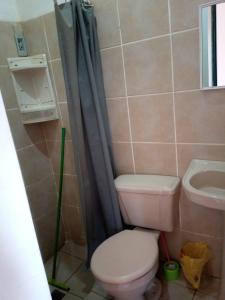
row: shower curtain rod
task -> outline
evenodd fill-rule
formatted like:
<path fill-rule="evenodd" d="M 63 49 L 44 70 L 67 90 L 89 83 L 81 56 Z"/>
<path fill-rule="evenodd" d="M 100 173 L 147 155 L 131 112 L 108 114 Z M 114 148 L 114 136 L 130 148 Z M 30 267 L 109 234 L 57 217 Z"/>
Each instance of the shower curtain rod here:
<path fill-rule="evenodd" d="M 90 0 L 82 0 L 82 4 L 87 7 L 93 7 L 94 6 Z M 58 4 L 57 0 L 53 0 L 54 4 L 57 5 L 58 5 Z M 70 2 L 70 0 L 65 0 L 65 4 L 67 2 Z"/>

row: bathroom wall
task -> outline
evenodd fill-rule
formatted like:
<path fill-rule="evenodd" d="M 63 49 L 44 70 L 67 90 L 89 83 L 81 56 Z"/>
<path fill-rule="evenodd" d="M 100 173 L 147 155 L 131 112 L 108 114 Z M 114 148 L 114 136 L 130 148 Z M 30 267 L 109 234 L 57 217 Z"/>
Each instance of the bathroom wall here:
<path fill-rule="evenodd" d="M 26 21 L 22 23 L 23 29 L 28 43 L 29 55 L 34 55 L 40 53 L 46 53 L 48 57 L 48 61 L 55 92 L 59 113 L 59 120 L 50 122 L 43 123 L 42 126 L 47 146 L 48 156 L 51 162 L 56 183 L 58 183 L 59 177 L 60 144 L 61 134 L 61 126 L 66 127 L 67 131 L 66 135 L 65 156 L 64 178 L 63 195 L 63 219 L 65 227 L 65 231 L 66 239 L 72 239 L 75 243 L 84 244 L 84 236 L 82 228 L 80 203 L 75 168 L 72 142 L 71 138 L 69 120 L 68 116 L 67 99 L 65 89 L 58 43 L 54 11 L 42 16 Z M 38 34 L 39 38 L 35 39 Z"/>
<path fill-rule="evenodd" d="M 47 53 L 50 70 L 58 105 L 59 115 L 59 120 L 41 124 L 25 125 L 22 124 L 14 90 L 7 64 L 6 58 L 18 56 L 15 46 L 12 25 L 17 21 L 17 17 L 13 15 L 12 22 L 0 21 L 0 87 L 2 91 L 4 101 L 20 163 L 25 183 L 30 206 L 38 237 L 42 255 L 45 260 L 50 257 L 52 253 L 54 234 L 58 176 L 59 170 L 61 126 L 65 126 L 67 130 L 66 153 L 63 196 L 63 224 L 61 245 L 65 239 L 71 239 L 78 243 L 84 243 L 84 235 L 82 231 L 81 217 L 78 191 L 75 172 L 70 134 L 66 98 L 58 47 L 57 36 L 54 14 L 53 12 L 21 23 L 23 27 L 28 46 L 29 55 Z M 33 2 L 33 10 L 36 11 L 37 1 L 35 6 Z"/>
<path fill-rule="evenodd" d="M 198 5 L 209 1 L 165 0 L 94 0 L 97 17 L 107 101 L 115 155 L 117 174 L 133 173 L 170 175 L 182 177 L 188 165 L 192 158 L 219 160 L 225 160 L 225 90 L 209 91 L 200 91 Z M 220 277 L 222 229 L 223 216 L 220 212 L 200 207 L 188 201 L 181 191 L 179 210 L 175 231 L 167 235 L 172 255 L 179 259 L 179 251 L 184 242 L 191 240 L 202 240 L 208 242 L 213 249 L 214 257 L 209 266 L 209 273 Z"/>
<path fill-rule="evenodd" d="M 47 146 L 42 125 L 38 124 L 24 125 L 22 124 L 20 115 L 12 82 L 6 60 L 7 57 L 13 57 L 17 56 L 14 40 L 12 22 L 4 22 L 0 21 L 0 39 L 1 43 L 0 50 L 0 85 L 10 125 L 22 171 L 24 180 L 35 225 L 43 258 L 46 259 L 51 255 L 53 246 L 54 228 L 55 220 L 56 198 L 56 189 L 51 162 L 48 156 Z"/>

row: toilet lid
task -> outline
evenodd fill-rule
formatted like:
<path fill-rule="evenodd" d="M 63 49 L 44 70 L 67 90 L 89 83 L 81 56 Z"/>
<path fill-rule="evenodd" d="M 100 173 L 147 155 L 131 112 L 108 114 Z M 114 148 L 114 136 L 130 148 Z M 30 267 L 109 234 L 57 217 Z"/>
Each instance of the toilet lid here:
<path fill-rule="evenodd" d="M 158 259 L 158 247 L 156 235 L 152 232 L 147 230 L 136 229 L 134 230 L 125 230 L 115 235 L 108 239 L 97 248 L 92 257 L 91 264 L 91 268 L 93 273 L 96 278 L 107 283 L 118 284 L 129 282 L 142 276 L 149 272 L 155 265 Z"/>

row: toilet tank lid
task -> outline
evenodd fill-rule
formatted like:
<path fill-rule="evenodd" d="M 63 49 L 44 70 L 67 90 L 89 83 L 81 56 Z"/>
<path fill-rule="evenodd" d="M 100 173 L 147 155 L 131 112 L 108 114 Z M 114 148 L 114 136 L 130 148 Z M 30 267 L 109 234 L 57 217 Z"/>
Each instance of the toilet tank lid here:
<path fill-rule="evenodd" d="M 133 192 L 145 193 L 160 194 L 174 194 L 179 184 L 180 180 L 178 177 L 169 176 L 153 175 L 121 175 L 115 179 L 115 184 L 117 191 L 122 192 L 120 191 Z"/>

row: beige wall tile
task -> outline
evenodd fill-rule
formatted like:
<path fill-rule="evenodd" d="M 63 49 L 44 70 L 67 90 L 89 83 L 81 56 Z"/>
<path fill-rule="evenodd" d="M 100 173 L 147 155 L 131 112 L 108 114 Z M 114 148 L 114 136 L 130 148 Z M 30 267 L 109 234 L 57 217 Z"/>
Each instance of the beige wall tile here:
<path fill-rule="evenodd" d="M 119 6 L 121 25 L 122 35 L 124 43 L 161 35 L 169 33 L 169 25 L 168 8 L 168 4 L 166 0 L 159 0 L 155 1 L 143 0 L 135 1 L 137 0 L 119 0 Z"/>
<path fill-rule="evenodd" d="M 19 110 L 11 110 L 6 112 L 9 120 L 11 130 L 16 148 L 18 149 L 29 145 L 44 141 L 44 137 L 41 125 L 39 123 L 26 125 L 22 123 L 21 116 L 21 114 Z"/>
<path fill-rule="evenodd" d="M 51 169 L 50 162 L 47 156 L 47 151 L 46 144 L 44 143 L 40 143 L 23 149 L 17 152 L 24 180 L 26 185 L 29 185 L 36 182 L 42 180 L 44 176 L 45 177 L 51 174 Z"/>
<path fill-rule="evenodd" d="M 197 30 L 172 35 L 173 49 L 174 76 L 174 81 L 175 91 L 179 90 L 198 89 L 200 88 L 200 75 L 199 71 L 200 67 L 199 56 L 199 31 Z"/>
<path fill-rule="evenodd" d="M 51 59 L 61 58 L 60 57 L 59 48 L 57 30 L 56 25 L 55 14 L 56 13 L 52 12 L 51 13 L 44 15 L 43 18 L 45 29 L 47 37 L 47 41 Z"/>
<path fill-rule="evenodd" d="M 0 22 L 0 65 L 8 65 L 7 60 L 8 57 L 13 57 L 17 56 L 17 54 L 16 45 L 14 40 L 13 23 L 11 22 Z"/>
<path fill-rule="evenodd" d="M 117 48 L 112 48 L 101 52 L 102 64 L 103 69 L 104 83 L 106 95 L 107 98 L 121 97 L 125 96 L 125 90 L 124 75 L 122 57 L 122 52 L 121 47 L 115 47 Z"/>
<path fill-rule="evenodd" d="M 65 83 L 63 75 L 62 65 L 61 60 L 57 60 L 52 62 L 51 61 L 53 75 L 55 80 L 56 89 L 57 97 L 58 102 L 62 102 L 67 101 L 66 91 L 65 87 Z"/>
<path fill-rule="evenodd" d="M 199 25 L 199 5 L 210 2 L 207 0 L 170 0 L 171 12 L 171 21 L 172 31 L 180 31 L 200 26 Z"/>
<path fill-rule="evenodd" d="M 181 209 L 181 230 L 199 234 L 207 235 L 211 236 L 215 238 L 223 238 L 223 214 L 221 211 L 212 209 L 197 205 L 188 199 L 182 190 L 180 203 Z"/>
<path fill-rule="evenodd" d="M 17 108 L 18 106 L 15 91 L 12 80 L 11 75 L 7 66 L 5 67 L 0 67 L 0 87 L 3 98 L 4 104 L 6 108 L 6 109 Z M 1 50 L 1 45 L 0 48 Z M 1 40 L 1 36 L 0 38 Z"/>
<path fill-rule="evenodd" d="M 23 31 L 26 38 L 28 50 L 28 54 L 31 55 L 46 54 L 48 58 L 49 57 L 48 48 L 47 50 L 46 40 L 44 32 L 44 26 L 42 17 L 37 17 L 39 18 L 32 19 L 22 23 Z"/>
<path fill-rule="evenodd" d="M 129 97 L 129 106 L 130 112 L 133 141 L 138 142 L 174 142 L 174 130 L 173 107 L 173 99 L 172 94 L 163 94 L 165 95 L 149 96 Z"/>
<path fill-rule="evenodd" d="M 133 144 L 134 148 L 134 156 L 136 169 L 136 173 L 143 174 L 169 175 L 176 176 L 176 167 L 175 144 L 152 144 L 136 143 Z"/>
<path fill-rule="evenodd" d="M 207 145 L 187 144 L 179 144 L 178 147 L 178 160 L 179 172 L 179 176 L 183 176 L 187 169 L 192 159 L 214 160 L 225 161 L 225 146 L 215 145 Z"/>
<path fill-rule="evenodd" d="M 180 252 L 182 245 L 182 234 L 180 230 L 176 228 L 173 232 L 167 232 L 165 233 L 167 240 L 169 250 L 170 256 L 171 254 L 172 259 L 178 260 L 179 262 L 180 258 Z M 164 252 L 163 255 L 165 256 Z M 161 248 L 162 250 L 162 247 Z"/>
<path fill-rule="evenodd" d="M 134 172 L 133 168 L 132 151 L 131 144 L 129 143 L 113 143 L 113 150 L 115 165 L 117 176 L 123 174 L 131 174 Z"/>
<path fill-rule="evenodd" d="M 55 174 L 59 174 L 60 166 L 60 156 L 61 142 L 56 140 L 54 141 L 48 141 L 47 139 L 48 156 L 51 161 L 53 168 Z M 64 173 L 74 175 L 75 173 L 75 166 L 74 157 L 73 146 L 72 141 L 68 140 L 65 144 L 65 152 L 64 169 Z"/>
<path fill-rule="evenodd" d="M 179 93 L 175 93 L 176 120 L 177 134 L 177 138 L 178 142 L 205 143 L 225 143 L 225 100 L 224 102 L 225 93 L 222 89 L 218 91 L 202 91 Z"/>
<path fill-rule="evenodd" d="M 120 44 L 120 40 L 119 21 L 117 11 L 117 1 L 115 0 L 95 0 L 93 1 L 94 5 L 95 15 L 96 15 L 98 26 L 98 34 L 99 38 L 100 48 L 105 48 L 114 46 Z"/>
<path fill-rule="evenodd" d="M 213 255 L 212 259 L 208 263 L 206 268 L 209 274 L 216 277 L 221 277 L 222 254 L 222 239 L 217 239 L 210 237 L 191 233 L 182 231 L 181 234 L 181 243 L 182 247 L 186 242 L 195 242 L 202 241 L 207 243 L 211 249 Z"/>
<path fill-rule="evenodd" d="M 52 70 L 56 86 L 57 96 L 58 103 L 59 102 L 67 101 L 66 91 L 65 88 L 65 84 L 64 80 L 62 67 L 61 60 L 58 60 L 51 62 L 52 68 Z"/>
<path fill-rule="evenodd" d="M 57 199 L 56 187 L 53 175 L 48 176 L 50 177 L 44 178 L 40 181 L 28 186 L 27 187 L 26 189 L 30 206 L 33 219 L 33 220 L 37 220 L 43 217 L 55 212 L 56 209 Z"/>
<path fill-rule="evenodd" d="M 126 98 L 119 98 L 115 100 L 107 100 L 107 104 L 109 119 L 112 136 L 112 140 L 114 141 L 118 141 L 129 142 L 130 140 L 129 123 L 128 118 L 128 114 Z"/>
<path fill-rule="evenodd" d="M 221 277 L 221 273 L 222 251 L 222 239 L 218 239 L 211 237 L 206 236 L 178 230 L 176 229 L 174 232 L 170 233 L 166 233 L 167 240 L 170 253 L 172 258 L 175 259 L 180 260 L 180 251 L 182 247 L 183 246 L 184 246 L 186 242 L 195 242 L 202 241 L 207 243 L 212 250 L 213 254 L 213 257 L 208 264 L 206 268 L 208 273 L 213 276 L 220 277 Z"/>
<path fill-rule="evenodd" d="M 63 183 L 63 204 L 67 206 L 71 206 L 80 207 L 80 202 L 79 189 L 77 176 L 64 174 Z M 59 177 L 60 176 L 56 175 L 56 182 L 58 188 L 59 181 Z"/>
<path fill-rule="evenodd" d="M 64 205 L 63 208 L 63 215 L 65 227 L 65 230 L 70 238 L 72 240 L 76 243 L 81 245 L 85 243 L 84 242 L 82 235 L 83 227 L 81 217 L 81 212 L 78 207 Z"/>
<path fill-rule="evenodd" d="M 43 122 L 42 125 L 43 130 L 46 140 L 60 140 L 61 138 L 61 130 L 62 126 L 61 119 L 60 120 L 56 120 L 47 122 Z"/>
<path fill-rule="evenodd" d="M 55 232 L 55 224 L 56 218 L 55 213 L 51 213 L 42 218 L 35 222 L 35 227 L 39 244 L 41 252 L 42 257 L 45 263 L 52 256 L 54 244 Z M 62 221 L 61 226 L 61 231 L 59 244 L 59 248 L 61 248 L 63 244 L 65 239 L 64 236 L 64 226 Z"/>
<path fill-rule="evenodd" d="M 59 103 L 59 107 L 61 112 L 62 122 L 62 126 L 66 128 L 66 139 L 71 139 L 71 133 L 70 122 L 69 118 L 68 107 L 67 103 Z"/>
<path fill-rule="evenodd" d="M 168 92 L 172 90 L 171 76 L 171 62 L 170 41 L 168 36 L 163 38 L 159 38 L 152 40 L 146 41 L 124 46 L 124 54 L 127 83 L 128 95 L 142 95 L 146 94 L 164 92 Z"/>

